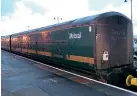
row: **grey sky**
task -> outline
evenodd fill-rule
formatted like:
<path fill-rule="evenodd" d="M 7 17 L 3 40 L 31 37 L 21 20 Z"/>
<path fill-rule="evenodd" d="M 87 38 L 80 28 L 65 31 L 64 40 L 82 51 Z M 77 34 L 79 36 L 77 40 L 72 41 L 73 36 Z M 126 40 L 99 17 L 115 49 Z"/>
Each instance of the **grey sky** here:
<path fill-rule="evenodd" d="M 116 11 L 120 12 L 124 14 L 130 18 L 130 0 L 126 0 L 129 2 L 125 3 L 124 0 L 2 0 L 2 22 L 3 20 L 2 26 L 3 34 L 9 34 L 13 32 L 16 32 L 26 30 L 26 26 L 30 25 L 30 29 L 33 28 L 37 28 L 41 26 L 45 26 L 51 24 L 53 24 L 57 21 L 53 20 L 53 17 L 57 16 L 61 16 L 65 22 L 65 20 L 70 20 L 81 17 L 91 15 L 109 11 Z M 134 31 L 137 36 L 137 11 L 136 13 L 137 5 L 137 0 L 133 0 L 133 17 Z"/>
<path fill-rule="evenodd" d="M 115 7 L 120 6 L 125 3 L 124 0 L 88 0 L 88 6 L 89 10 L 96 10 L 94 11 L 99 10 L 100 10 L 106 6 L 108 4 L 112 4 L 112 6 L 117 6 Z M 131 0 L 129 0 L 129 1 L 130 1 Z"/>
<path fill-rule="evenodd" d="M 37 13 L 44 14 L 49 10 L 45 9 L 45 7 L 43 7 L 40 5 L 36 3 L 31 1 L 25 0 L 24 2 L 25 6 L 31 9 L 33 13 Z"/>

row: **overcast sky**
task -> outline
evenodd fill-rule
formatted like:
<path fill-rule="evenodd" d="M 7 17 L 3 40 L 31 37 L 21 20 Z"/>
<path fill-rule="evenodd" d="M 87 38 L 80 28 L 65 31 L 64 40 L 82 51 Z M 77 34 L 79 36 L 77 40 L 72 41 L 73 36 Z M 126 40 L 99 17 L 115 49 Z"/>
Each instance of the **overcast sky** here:
<path fill-rule="evenodd" d="M 57 21 L 53 19 L 54 17 L 59 16 L 64 19 L 59 22 L 62 22 L 90 15 L 92 15 L 104 12 L 112 11 L 116 11 L 120 12 L 124 14 L 130 18 L 130 0 L 126 0 L 129 2 L 125 3 L 124 4 L 124 0 L 1 0 L 1 17 L 2 15 L 1 22 L 2 26 L 1 31 L 1 35 L 6 35 L 23 31 L 27 30 L 29 28 L 26 26 L 30 26 L 29 29 L 37 28 L 40 27 L 57 23 Z M 134 34 L 137 35 L 137 11 L 136 13 L 137 7 L 137 0 L 132 0 L 133 2 L 133 18 L 134 30 Z"/>

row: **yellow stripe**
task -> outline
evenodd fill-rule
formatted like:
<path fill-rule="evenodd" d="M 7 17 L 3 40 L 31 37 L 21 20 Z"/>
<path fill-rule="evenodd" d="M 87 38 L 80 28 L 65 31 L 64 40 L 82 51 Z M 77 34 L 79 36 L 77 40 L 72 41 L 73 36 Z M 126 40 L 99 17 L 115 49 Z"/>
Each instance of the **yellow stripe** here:
<path fill-rule="evenodd" d="M 71 55 L 70 56 L 66 55 L 68 61 L 69 60 L 80 62 L 92 64 L 94 64 L 94 58 L 81 56 Z M 41 55 L 50 56 L 51 58 L 52 54 L 53 53 L 49 52 L 41 51 L 37 51 L 38 54 Z M 26 49 L 22 49 L 23 52 L 33 53 L 36 54 L 36 51 L 37 50 Z M 21 48 L 16 48 L 16 50 L 21 50 Z"/>
<path fill-rule="evenodd" d="M 52 53 L 51 52 L 39 51 L 38 50 L 38 54 L 42 55 L 51 56 L 52 56 Z"/>
<path fill-rule="evenodd" d="M 32 53 L 36 54 L 36 50 L 34 50 L 28 49 L 28 53 Z"/>
<path fill-rule="evenodd" d="M 22 49 L 23 52 L 27 52 L 27 49 Z"/>
<path fill-rule="evenodd" d="M 72 55 L 68 56 L 67 54 L 67 59 L 70 60 L 80 62 L 92 64 L 94 64 L 94 58 L 88 57 L 78 56 Z"/>
<path fill-rule="evenodd" d="M 41 51 L 37 51 L 37 54 L 42 55 L 48 56 L 52 56 L 52 53 L 50 52 Z M 22 49 L 23 52 L 33 53 L 36 54 L 36 50 L 26 49 Z"/>

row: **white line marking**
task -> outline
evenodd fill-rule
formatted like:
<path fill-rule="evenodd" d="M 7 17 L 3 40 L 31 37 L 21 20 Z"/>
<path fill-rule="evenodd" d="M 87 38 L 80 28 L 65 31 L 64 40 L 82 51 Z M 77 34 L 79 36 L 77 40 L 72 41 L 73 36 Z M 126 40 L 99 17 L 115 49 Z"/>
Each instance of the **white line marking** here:
<path fill-rule="evenodd" d="M 136 94 L 137 96 L 137 92 L 135 92 L 125 89 L 112 85 L 98 81 L 90 78 L 79 75 L 71 72 L 65 71 L 65 70 L 54 67 L 40 62 L 27 58 L 13 53 L 10 54 L 12 54 L 20 57 L 28 60 L 33 62 L 38 63 L 42 65 L 46 66 L 59 70 L 73 75 L 84 78 L 85 79 L 87 79 L 101 84 L 106 85 L 110 87 L 112 87 L 120 90 L 134 94 Z M 9 51 L 8 53 L 10 53 Z"/>

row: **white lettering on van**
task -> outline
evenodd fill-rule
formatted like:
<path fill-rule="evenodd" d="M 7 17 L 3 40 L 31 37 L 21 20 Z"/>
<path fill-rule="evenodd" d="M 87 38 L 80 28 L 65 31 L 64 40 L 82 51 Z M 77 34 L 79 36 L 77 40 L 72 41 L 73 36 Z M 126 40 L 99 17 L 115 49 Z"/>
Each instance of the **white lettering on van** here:
<path fill-rule="evenodd" d="M 81 32 L 77 34 L 75 33 L 69 33 L 69 39 L 80 39 L 81 37 Z"/>

